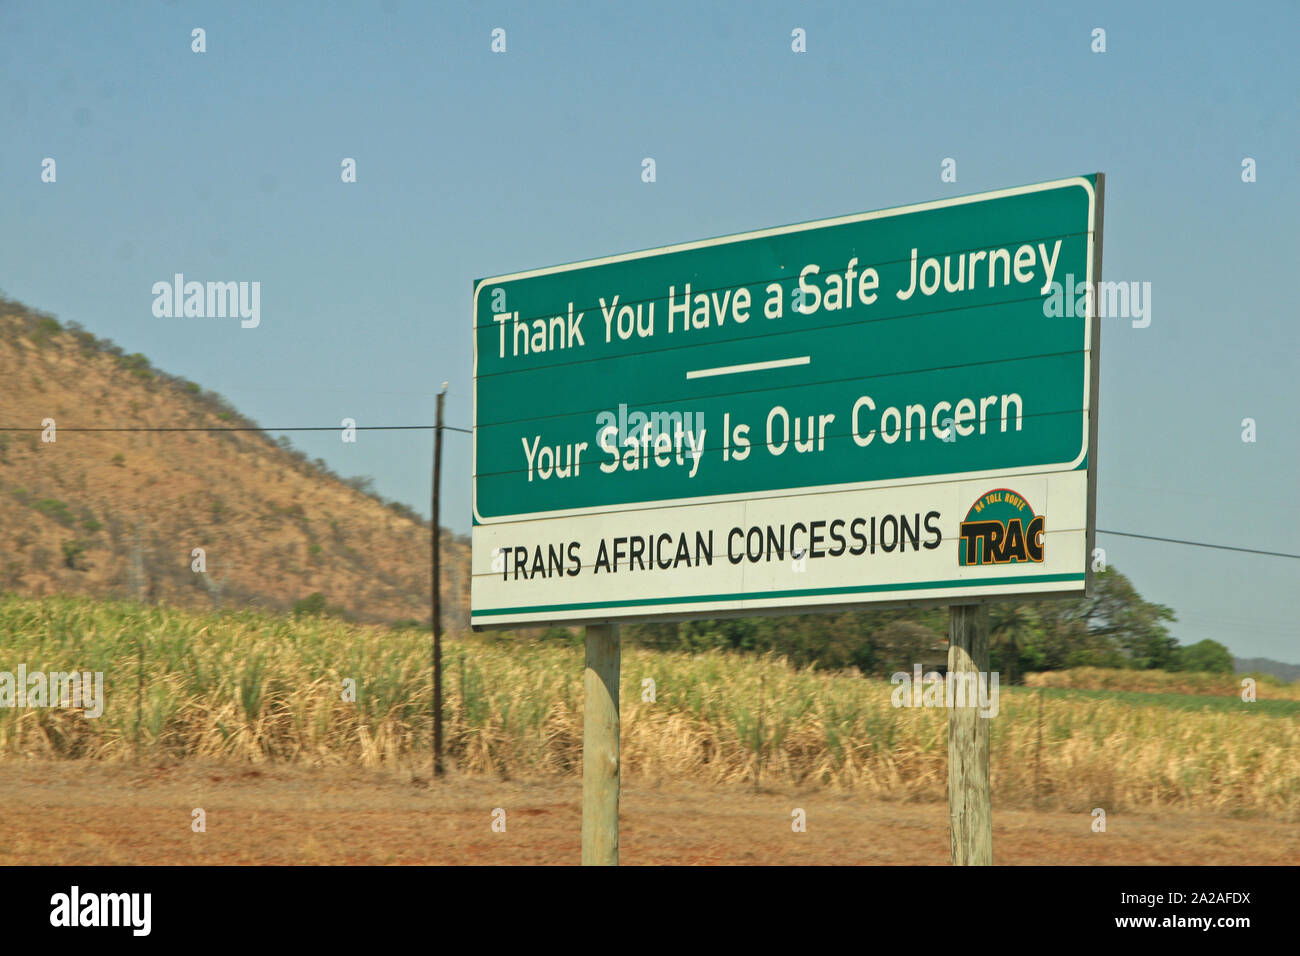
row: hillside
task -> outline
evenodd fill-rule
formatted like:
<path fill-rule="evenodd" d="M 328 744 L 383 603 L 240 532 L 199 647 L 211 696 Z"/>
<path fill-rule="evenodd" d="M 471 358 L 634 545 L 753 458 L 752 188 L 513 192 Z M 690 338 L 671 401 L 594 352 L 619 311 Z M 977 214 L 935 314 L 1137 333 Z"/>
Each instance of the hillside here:
<path fill-rule="evenodd" d="M 1233 657 L 1234 671 L 1239 674 L 1248 673 L 1262 673 L 1271 675 L 1286 683 L 1300 681 L 1300 665 L 1289 664 L 1266 658 L 1245 658 Z"/>
<path fill-rule="evenodd" d="M 64 594 L 123 597 L 195 607 L 287 609 L 314 592 L 361 621 L 429 620 L 429 528 L 414 512 L 361 491 L 291 448 L 255 431 L 81 432 L 72 428 L 116 426 L 250 427 L 254 425 L 212 392 L 152 368 L 144 356 L 132 355 L 84 330 L 5 299 L 0 301 L 0 428 L 30 427 L 31 431 L 0 431 L 0 589 L 29 595 Z M 443 529 L 445 627 L 462 628 L 468 621 L 468 541 Z M 40 427 L 47 417 L 56 420 L 55 442 L 43 442 Z M 191 570 L 193 548 L 206 550 L 206 573 Z"/>

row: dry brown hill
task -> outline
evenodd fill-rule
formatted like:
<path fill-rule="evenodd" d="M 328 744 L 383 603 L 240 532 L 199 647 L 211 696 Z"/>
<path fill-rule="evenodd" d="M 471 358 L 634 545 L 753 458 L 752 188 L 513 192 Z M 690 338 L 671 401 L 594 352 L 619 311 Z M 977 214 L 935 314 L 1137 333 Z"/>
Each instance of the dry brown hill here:
<path fill-rule="evenodd" d="M 33 431 L 0 431 L 0 588 L 27 594 L 71 593 L 138 598 L 197 607 L 285 609 L 319 591 L 326 603 L 364 621 L 429 620 L 429 526 L 410 510 L 363 492 L 297 451 L 255 431 L 98 432 L 69 430 L 89 426 L 253 426 L 219 396 L 152 368 L 144 356 L 130 355 L 79 327 L 0 298 L 0 428 L 26 427 Z M 444 626 L 464 628 L 468 620 L 468 540 L 442 529 Z M 205 549 L 206 573 L 192 571 L 193 548 Z M 54 442 L 41 440 L 44 419 L 55 420 Z"/>

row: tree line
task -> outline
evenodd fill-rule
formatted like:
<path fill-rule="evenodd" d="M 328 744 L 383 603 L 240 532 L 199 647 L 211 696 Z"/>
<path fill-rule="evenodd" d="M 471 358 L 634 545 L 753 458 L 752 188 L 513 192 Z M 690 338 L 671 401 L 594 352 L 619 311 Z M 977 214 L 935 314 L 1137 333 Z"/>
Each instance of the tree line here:
<path fill-rule="evenodd" d="M 990 665 L 1008 683 L 1020 683 L 1027 672 L 1089 667 L 1233 672 L 1233 660 L 1226 646 L 1210 640 L 1183 648 L 1169 632 L 1167 624 L 1176 620 L 1172 608 L 1144 600 L 1127 577 L 1113 568 L 1097 573 L 1092 596 L 1072 598 L 990 604 Z M 860 610 L 802 615 L 715 619 L 673 623 L 648 623 L 623 625 L 623 640 L 662 650 L 700 651 L 714 649 L 783 655 L 795 666 L 828 669 L 856 668 L 865 674 L 884 677 L 899 671 L 910 672 L 915 664 L 940 665 L 946 662 L 948 613 L 945 607 L 909 609 Z M 553 639 L 582 640 L 567 629 L 552 628 L 543 636 Z"/>

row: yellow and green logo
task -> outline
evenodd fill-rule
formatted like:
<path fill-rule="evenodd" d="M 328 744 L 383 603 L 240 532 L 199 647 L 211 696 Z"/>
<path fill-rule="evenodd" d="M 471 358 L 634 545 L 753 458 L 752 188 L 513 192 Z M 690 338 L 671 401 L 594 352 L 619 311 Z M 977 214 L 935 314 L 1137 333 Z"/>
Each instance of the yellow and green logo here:
<path fill-rule="evenodd" d="M 959 562 L 961 566 L 999 565 L 1013 563 L 1043 563 L 1045 526 L 1043 515 L 1036 515 L 1023 497 L 1009 489 L 1001 488 L 990 491 L 979 498 L 970 509 L 960 528 Z"/>

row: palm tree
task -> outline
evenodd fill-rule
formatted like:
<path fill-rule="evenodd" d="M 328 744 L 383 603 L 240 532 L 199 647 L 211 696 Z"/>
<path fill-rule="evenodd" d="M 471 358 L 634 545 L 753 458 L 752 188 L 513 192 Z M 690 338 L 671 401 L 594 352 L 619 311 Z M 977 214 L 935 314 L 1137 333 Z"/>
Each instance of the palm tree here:
<path fill-rule="evenodd" d="M 1040 622 L 1036 610 L 1028 605 L 1006 603 L 992 605 L 990 609 L 990 647 L 1002 649 L 1008 672 L 1007 684 L 1014 684 L 1016 680 L 1015 668 L 1021 653 L 1027 643 L 1040 629 Z"/>

